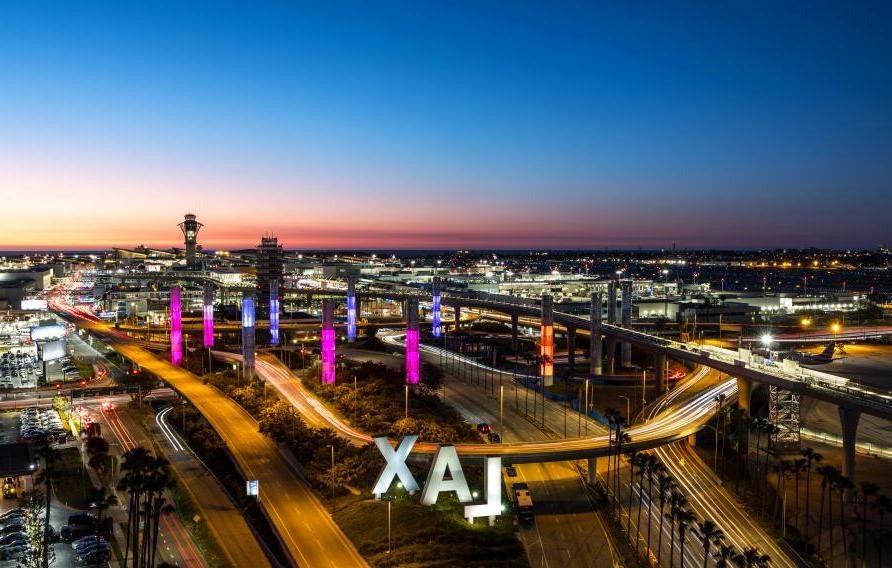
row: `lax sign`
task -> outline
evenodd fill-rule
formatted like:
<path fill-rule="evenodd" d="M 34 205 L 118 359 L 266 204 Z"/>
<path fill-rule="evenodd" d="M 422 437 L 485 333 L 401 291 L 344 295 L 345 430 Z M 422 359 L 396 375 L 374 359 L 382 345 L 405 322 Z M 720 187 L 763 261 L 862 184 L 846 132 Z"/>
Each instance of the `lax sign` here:
<path fill-rule="evenodd" d="M 436 453 L 425 482 L 421 497 L 421 503 L 428 506 L 436 504 L 440 492 L 454 491 L 460 503 L 471 503 L 473 499 L 461 466 L 455 447 L 451 445 L 440 445 Z M 418 437 L 417 435 L 403 436 L 395 449 L 391 447 L 387 437 L 375 437 L 374 442 L 386 461 L 386 465 L 377 479 L 372 492 L 378 500 L 388 490 L 395 477 L 399 478 L 406 490 L 413 493 L 420 488 L 408 467 L 406 461 Z M 501 512 L 501 457 L 484 457 L 484 503 L 468 505 L 464 507 L 464 516 L 471 522 L 478 517 L 488 517 L 491 525 Z M 451 479 L 445 479 L 447 470 Z"/>

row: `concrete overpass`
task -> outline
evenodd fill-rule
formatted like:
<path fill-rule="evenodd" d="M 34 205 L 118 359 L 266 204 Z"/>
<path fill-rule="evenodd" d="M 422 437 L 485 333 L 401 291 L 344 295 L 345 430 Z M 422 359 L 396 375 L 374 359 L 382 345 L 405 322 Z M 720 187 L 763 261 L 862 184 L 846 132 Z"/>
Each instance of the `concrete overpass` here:
<path fill-rule="evenodd" d="M 634 330 L 629 327 L 601 321 L 600 295 L 598 308 L 592 307 L 590 317 L 553 311 L 554 323 L 566 331 L 571 353 L 574 347 L 577 334 L 603 338 L 607 345 L 606 355 L 608 367 L 612 368 L 616 355 L 616 344 L 633 344 L 654 355 L 655 382 L 660 393 L 665 391 L 665 360 L 669 358 L 715 369 L 736 378 L 740 406 L 749 410 L 753 383 L 762 383 L 798 395 L 824 401 L 837 406 L 842 427 L 844 454 L 843 473 L 853 481 L 857 430 L 860 415 L 864 413 L 892 420 L 892 396 L 864 389 L 843 378 L 802 367 L 793 361 L 775 362 L 758 357 L 747 350 L 732 350 L 675 341 Z M 512 336 L 516 337 L 519 318 L 539 319 L 542 315 L 542 308 L 532 301 L 507 296 L 463 294 L 442 293 L 442 304 L 456 310 L 457 315 L 461 309 L 487 310 L 510 315 L 512 323 Z M 412 298 L 429 302 L 429 296 L 420 292 L 408 291 L 362 290 L 357 295 L 401 301 Z M 332 289 L 298 288 L 290 291 L 307 294 L 331 297 L 346 296 L 346 290 Z M 590 341 L 594 352 L 602 346 L 600 341 Z M 600 357 L 592 357 L 591 365 L 600 367 Z M 601 370 L 592 368 L 592 374 L 599 374 Z"/>

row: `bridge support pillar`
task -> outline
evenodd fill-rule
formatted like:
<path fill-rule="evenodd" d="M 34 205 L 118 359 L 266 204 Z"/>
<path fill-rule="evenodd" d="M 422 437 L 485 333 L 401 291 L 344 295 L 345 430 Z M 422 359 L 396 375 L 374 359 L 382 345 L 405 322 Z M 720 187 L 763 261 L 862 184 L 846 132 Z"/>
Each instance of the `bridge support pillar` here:
<path fill-rule="evenodd" d="M 749 379 L 738 377 L 736 379 L 738 391 L 738 403 L 739 407 L 749 413 L 751 408 L 750 404 L 752 389 L 752 383 Z"/>
<path fill-rule="evenodd" d="M 622 327 L 627 328 L 631 328 L 632 296 L 632 282 L 628 280 L 624 280 L 621 284 L 621 307 Z M 622 342 L 621 349 L 621 365 L 625 368 L 631 368 L 631 342 Z"/>
<path fill-rule="evenodd" d="M 692 434 L 690 434 L 686 439 L 688 446 L 692 447 L 696 447 L 696 433 Z"/>
<path fill-rule="evenodd" d="M 838 409 L 840 419 L 843 442 L 843 453 L 842 472 L 854 485 L 855 481 L 855 465 L 856 447 L 857 429 L 861 413 L 861 411 L 847 408 L 840 406 Z M 847 499 L 852 500 L 854 496 L 853 491 L 848 491 Z"/>
<path fill-rule="evenodd" d="M 568 327 L 567 330 L 568 363 L 568 373 L 571 377 L 575 371 L 575 362 L 576 340 L 576 327 Z"/>
<path fill-rule="evenodd" d="M 594 458 L 588 458 L 587 463 L 587 482 L 589 486 L 595 486 L 597 482 L 597 467 L 598 459 L 593 457 Z"/>
<path fill-rule="evenodd" d="M 611 325 L 616 324 L 616 283 L 613 279 L 608 282 L 607 292 L 608 296 L 607 305 L 607 323 Z"/>
<path fill-rule="evenodd" d="M 667 358 L 665 353 L 656 353 L 654 356 L 655 382 L 657 395 L 660 396 L 666 392 L 666 370 Z"/>
<path fill-rule="evenodd" d="M 518 326 L 519 318 L 518 314 L 511 314 L 511 339 L 512 353 L 516 354 L 518 349 Z"/>
<path fill-rule="evenodd" d="M 607 344 L 607 351 L 606 355 L 607 365 L 607 371 L 609 375 L 614 375 L 616 370 L 615 367 L 616 351 L 617 341 L 609 337 L 606 342 Z"/>
<path fill-rule="evenodd" d="M 590 375 L 602 375 L 602 351 L 601 326 L 601 293 L 593 293 L 591 297 L 590 320 Z"/>

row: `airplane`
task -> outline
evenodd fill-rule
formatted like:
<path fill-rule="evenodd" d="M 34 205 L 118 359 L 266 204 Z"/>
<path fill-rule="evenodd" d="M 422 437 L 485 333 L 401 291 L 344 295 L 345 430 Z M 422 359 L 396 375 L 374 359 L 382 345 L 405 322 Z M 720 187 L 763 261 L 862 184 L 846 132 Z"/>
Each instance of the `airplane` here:
<path fill-rule="evenodd" d="M 788 359 L 792 359 L 801 363 L 808 364 L 826 364 L 832 362 L 836 347 L 836 343 L 832 340 L 824 349 L 823 351 L 817 354 L 813 354 L 792 350 L 784 354 L 784 358 Z"/>

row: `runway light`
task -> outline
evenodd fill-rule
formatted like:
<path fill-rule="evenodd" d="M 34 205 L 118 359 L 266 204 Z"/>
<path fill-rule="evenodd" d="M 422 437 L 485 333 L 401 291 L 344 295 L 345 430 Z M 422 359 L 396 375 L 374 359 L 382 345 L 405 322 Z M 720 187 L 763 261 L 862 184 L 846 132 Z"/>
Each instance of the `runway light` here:
<path fill-rule="evenodd" d="M 773 337 L 770 333 L 766 333 L 761 336 L 761 341 L 765 346 L 770 345 L 773 341 Z"/>

